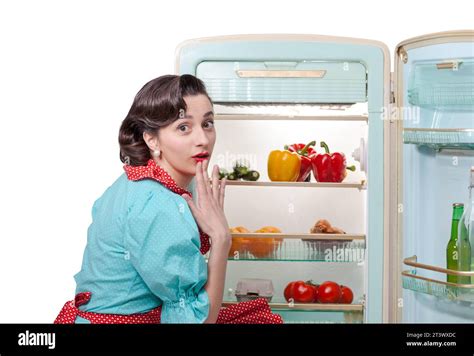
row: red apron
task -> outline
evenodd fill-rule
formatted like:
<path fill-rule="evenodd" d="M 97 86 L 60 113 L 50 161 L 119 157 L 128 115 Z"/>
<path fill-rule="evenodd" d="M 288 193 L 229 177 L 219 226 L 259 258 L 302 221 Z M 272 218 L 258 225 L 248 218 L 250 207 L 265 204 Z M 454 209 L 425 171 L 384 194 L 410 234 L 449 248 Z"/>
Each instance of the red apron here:
<path fill-rule="evenodd" d="M 126 315 L 114 314 L 106 314 L 80 311 L 78 307 L 87 303 L 90 299 L 92 294 L 89 292 L 84 292 L 76 295 L 74 300 L 66 302 L 54 322 L 56 324 L 74 324 L 77 316 L 88 320 L 92 323 L 103 324 L 109 323 L 124 324 L 151 324 L 160 323 L 161 311 L 161 306 L 154 309 L 146 313 Z M 272 313 L 267 301 L 263 297 L 252 301 L 236 303 L 230 306 L 221 308 L 216 323 L 223 324 L 282 324 L 283 322 L 280 315 Z M 161 167 L 155 163 L 153 159 L 149 159 L 147 166 L 134 166 L 124 165 L 124 169 L 129 180 L 153 179 L 156 180 L 175 193 L 181 195 L 185 193 L 192 197 L 190 192 L 178 186 L 169 174 Z M 210 248 L 209 236 L 198 227 L 200 235 L 201 245 L 200 250 L 202 254 L 206 254 Z"/>
<path fill-rule="evenodd" d="M 74 301 L 70 301 L 65 304 L 54 322 L 56 324 L 74 324 L 77 316 L 81 317 L 88 320 L 93 324 L 159 324 L 161 315 L 161 306 L 158 307 L 146 313 L 125 315 L 115 314 L 106 314 L 90 312 L 85 312 L 78 309 L 79 306 L 85 304 L 90 300 L 91 292 L 85 292 L 77 294 Z M 272 313 L 267 301 L 263 298 L 259 299 L 252 301 L 238 303 L 225 308 L 221 308 L 216 323 L 219 324 L 283 324 L 281 316 Z"/>

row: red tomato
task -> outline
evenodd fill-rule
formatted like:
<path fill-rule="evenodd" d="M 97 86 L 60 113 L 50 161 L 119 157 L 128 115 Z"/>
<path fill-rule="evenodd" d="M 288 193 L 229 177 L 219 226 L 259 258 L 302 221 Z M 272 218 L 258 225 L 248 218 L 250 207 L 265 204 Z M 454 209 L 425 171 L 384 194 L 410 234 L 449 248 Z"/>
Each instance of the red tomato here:
<path fill-rule="evenodd" d="M 290 302 L 290 299 L 293 299 L 293 287 L 295 282 L 291 282 L 285 287 L 284 292 L 285 301 Z"/>
<path fill-rule="evenodd" d="M 318 291 L 319 285 L 315 284 L 311 281 L 308 281 L 307 284 L 308 284 L 313 288 L 314 292 L 314 297 L 312 302 L 314 303 L 318 303 Z"/>
<path fill-rule="evenodd" d="M 326 281 L 319 286 L 318 291 L 318 298 L 319 302 L 324 303 L 339 303 L 339 302 L 341 298 L 341 290 L 340 286 L 336 283 L 331 281 Z"/>
<path fill-rule="evenodd" d="M 351 289 L 349 287 L 341 285 L 340 287 L 341 289 L 341 296 L 340 303 L 347 304 L 351 304 L 353 300 L 353 293 Z"/>
<path fill-rule="evenodd" d="M 285 299 L 290 303 L 291 299 L 295 302 L 300 303 L 310 303 L 314 301 L 316 295 L 315 288 L 311 285 L 304 282 L 305 281 L 295 281 L 288 284 L 285 289 L 284 292 Z"/>

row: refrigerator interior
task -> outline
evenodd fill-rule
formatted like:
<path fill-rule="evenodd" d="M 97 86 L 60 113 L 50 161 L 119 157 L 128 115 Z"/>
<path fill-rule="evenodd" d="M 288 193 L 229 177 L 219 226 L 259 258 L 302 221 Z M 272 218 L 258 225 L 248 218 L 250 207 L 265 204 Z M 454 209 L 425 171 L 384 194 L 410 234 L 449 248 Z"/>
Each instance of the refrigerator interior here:
<path fill-rule="evenodd" d="M 226 202 L 225 211 L 230 227 L 245 226 L 249 231 L 254 231 L 264 226 L 276 226 L 284 233 L 308 233 L 317 220 L 326 219 L 336 226 L 351 234 L 366 235 L 366 190 L 354 188 L 264 187 L 245 187 L 228 185 L 226 193 Z M 359 147 L 361 138 L 367 139 L 367 123 L 359 121 L 350 122 L 340 121 L 333 122 L 304 120 L 252 121 L 236 121 L 216 120 L 217 139 L 210 165 L 214 164 L 231 169 L 234 158 L 244 159 L 250 162 L 250 167 L 260 172 L 261 176 L 259 181 L 269 181 L 267 173 L 267 160 L 269 152 L 275 149 L 283 149 L 284 144 L 325 140 L 331 150 L 346 153 L 348 165 L 356 164 L 357 172 L 349 172 L 346 182 L 359 182 L 366 179 L 358 163 L 350 156 L 354 149 Z M 297 280 L 312 280 L 319 283 L 329 280 L 348 286 L 354 291 L 354 304 L 363 303 L 365 291 L 364 281 L 365 249 L 363 245 L 351 245 L 355 248 L 345 248 L 346 259 L 340 262 L 311 262 L 314 257 L 309 256 L 314 246 L 299 239 L 285 240 L 274 259 L 263 261 L 229 261 L 225 289 L 225 301 L 236 301 L 235 290 L 239 279 L 246 278 L 271 279 L 275 291 L 271 303 L 286 303 L 282 292 L 289 282 Z M 277 312 L 283 315 L 285 322 L 352 322 L 361 321 L 361 315 L 353 317 L 350 313 L 326 312 L 318 312 L 312 313 L 287 310 Z M 339 246 L 329 242 L 320 244 L 317 249 L 321 259 L 331 258 L 330 254 Z M 290 264 L 286 261 L 277 261 L 281 258 L 296 261 Z"/>
<path fill-rule="evenodd" d="M 473 67 L 474 49 L 472 42 L 434 44 L 407 50 L 407 63 L 403 65 L 403 141 L 403 258 L 415 255 L 420 263 L 446 268 L 446 248 L 451 231 L 452 203 L 468 203 L 468 184 L 470 167 L 474 165 L 474 132 L 452 130 L 456 129 L 474 129 L 474 103 L 473 99 L 474 77 Z M 466 301 L 452 301 L 453 296 L 449 288 L 424 281 L 403 277 L 403 316 L 403 322 L 432 323 L 451 323 L 474 322 L 474 310 L 471 303 Z M 446 275 L 427 270 L 418 270 L 424 277 L 446 281 Z M 442 63 L 454 63 L 454 68 L 441 69 Z"/>

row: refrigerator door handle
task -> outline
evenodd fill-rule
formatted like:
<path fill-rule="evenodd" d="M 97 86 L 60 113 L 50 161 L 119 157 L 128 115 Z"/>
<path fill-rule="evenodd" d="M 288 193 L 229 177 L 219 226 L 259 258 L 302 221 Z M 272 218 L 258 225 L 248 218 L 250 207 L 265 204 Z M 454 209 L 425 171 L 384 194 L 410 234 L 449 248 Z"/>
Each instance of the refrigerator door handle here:
<path fill-rule="evenodd" d="M 438 70 L 443 69 L 450 69 L 454 71 L 458 70 L 459 66 L 462 62 L 463 61 L 455 61 L 451 60 L 449 61 L 445 61 L 437 63 L 436 66 Z"/>

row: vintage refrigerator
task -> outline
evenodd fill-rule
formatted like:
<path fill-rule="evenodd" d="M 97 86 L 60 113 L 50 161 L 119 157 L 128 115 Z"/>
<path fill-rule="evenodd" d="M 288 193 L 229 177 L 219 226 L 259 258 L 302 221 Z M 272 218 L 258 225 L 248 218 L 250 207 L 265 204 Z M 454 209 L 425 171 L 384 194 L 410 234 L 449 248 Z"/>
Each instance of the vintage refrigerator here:
<path fill-rule="evenodd" d="M 242 294 L 268 296 L 274 312 L 281 314 L 286 323 L 461 322 L 474 322 L 474 310 L 466 297 L 471 288 L 445 285 L 446 271 L 436 272 L 428 266 L 445 267 L 445 250 L 450 232 L 452 202 L 467 202 L 469 169 L 474 163 L 474 64 L 473 31 L 453 31 L 422 36 L 405 41 L 395 48 L 394 72 L 391 72 L 390 51 L 384 43 L 378 41 L 315 35 L 280 34 L 223 36 L 188 40 L 178 45 L 175 55 L 176 74 L 192 74 L 203 80 L 214 104 L 217 139 L 210 165 L 215 164 L 230 171 L 238 161 L 261 173 L 257 181 L 236 180 L 227 182 L 225 211 L 230 227 L 245 227 L 247 232 L 232 232 L 236 244 L 229 257 L 224 297 L 224 306 L 246 298 Z M 284 145 L 309 142 L 315 139 L 317 152 L 323 152 L 319 142 L 325 141 L 331 150 L 345 153 L 348 167 L 353 164 L 357 167 L 340 183 L 317 182 L 312 173 L 310 182 L 271 182 L 267 173 L 267 159 L 271 150 L 282 150 Z M 295 280 L 330 281 L 350 287 L 355 298 L 350 304 L 297 303 L 285 301 L 283 291 L 288 283 Z M 319 219 L 326 219 L 334 226 L 344 230 L 345 234 L 325 234 L 311 229 Z M 276 234 L 260 228 L 269 226 L 276 227 L 282 233 Z"/>

